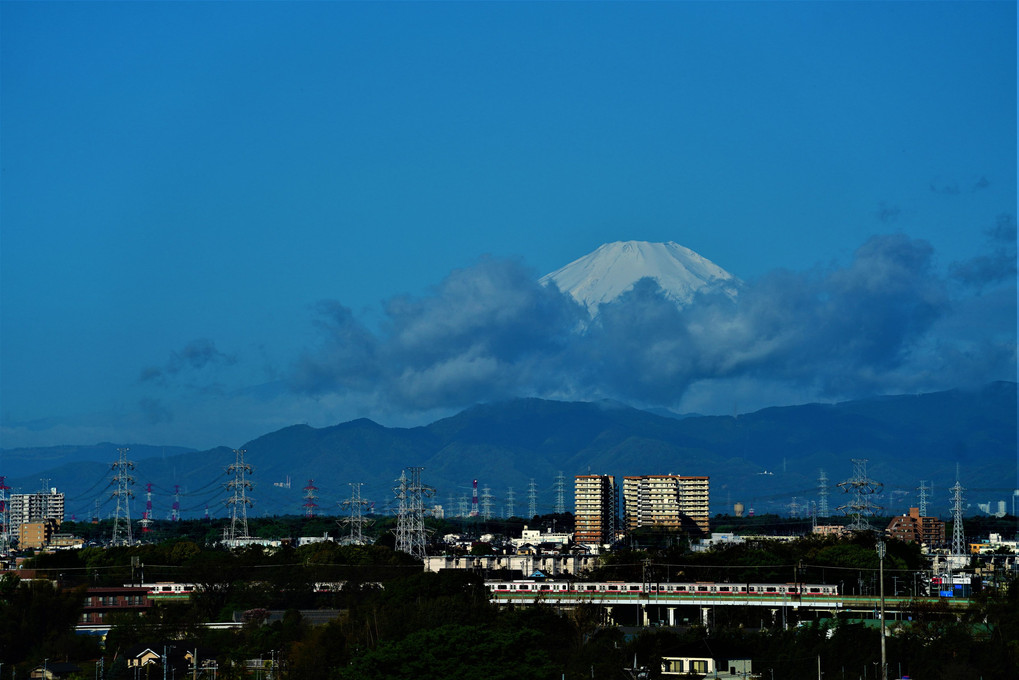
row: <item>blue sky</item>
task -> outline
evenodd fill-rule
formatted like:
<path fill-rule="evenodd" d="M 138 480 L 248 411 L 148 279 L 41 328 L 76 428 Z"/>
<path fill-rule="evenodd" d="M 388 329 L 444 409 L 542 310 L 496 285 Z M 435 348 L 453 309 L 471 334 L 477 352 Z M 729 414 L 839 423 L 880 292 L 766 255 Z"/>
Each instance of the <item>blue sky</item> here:
<path fill-rule="evenodd" d="M 960 386 L 1015 377 L 1016 21 L 1015 3 L 228 3 L 0 3 L 0 400 L 2 447 L 109 441 L 196 446 L 233 445 L 298 421 L 320 427 L 363 415 L 388 425 L 418 424 L 478 401 L 511 397 L 617 398 L 639 405 L 708 412 Z M 750 301 L 735 315 L 703 305 L 697 317 L 675 317 L 651 298 L 631 302 L 631 318 L 609 316 L 599 335 L 572 338 L 569 306 L 534 289 L 532 281 L 610 240 L 679 241 L 750 284 Z"/>

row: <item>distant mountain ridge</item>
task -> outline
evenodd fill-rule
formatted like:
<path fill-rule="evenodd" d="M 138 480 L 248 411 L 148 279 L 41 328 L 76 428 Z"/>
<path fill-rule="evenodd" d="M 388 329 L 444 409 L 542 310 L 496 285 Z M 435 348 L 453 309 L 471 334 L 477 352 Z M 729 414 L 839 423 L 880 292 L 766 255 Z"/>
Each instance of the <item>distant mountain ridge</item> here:
<path fill-rule="evenodd" d="M 469 492 L 473 478 L 491 489 L 497 517 L 507 512 L 508 488 L 514 488 L 516 514 L 526 514 L 528 485 L 533 478 L 539 490 L 539 512 L 551 512 L 554 502 L 553 482 L 560 472 L 566 477 L 566 508 L 572 510 L 572 476 L 589 473 L 624 475 L 663 473 L 711 476 L 712 512 L 727 512 L 737 500 L 759 511 L 785 512 L 795 496 L 802 506 L 817 498 L 818 470 L 824 469 L 831 485 L 829 503 L 832 511 L 845 500 L 835 484 L 852 476 L 852 458 L 867 458 L 869 476 L 885 484 L 886 492 L 879 502 L 890 512 L 904 512 L 914 501 L 921 479 L 934 486 L 928 502 L 934 514 L 948 513 L 948 488 L 954 481 L 956 462 L 969 503 L 1008 499 L 1016 479 L 1016 383 L 1000 382 L 975 390 L 876 398 L 840 403 L 770 408 L 739 416 L 664 417 L 613 402 L 563 402 L 529 399 L 479 405 L 423 427 L 390 429 L 365 418 L 319 429 L 297 424 L 246 442 L 246 461 L 254 466 L 254 513 L 295 514 L 303 511 L 302 487 L 314 479 L 321 513 L 339 514 L 339 502 L 350 497 L 350 483 L 363 483 L 362 495 L 374 501 L 377 513 L 392 505 L 394 483 L 403 468 L 421 465 L 423 482 L 437 489 L 431 503 L 456 507 Z M 154 482 L 154 507 L 168 509 L 174 483 L 182 487 L 185 514 L 200 515 L 207 502 L 212 514 L 224 515 L 226 467 L 234 461 L 231 449 L 223 448 L 136 460 L 136 505 L 146 482 Z M 11 485 L 34 491 L 42 475 L 68 494 L 68 514 L 90 512 L 97 497 L 109 508 L 109 464 L 80 462 L 34 472 Z"/>
<path fill-rule="evenodd" d="M 642 279 L 647 278 L 654 280 L 666 296 L 680 306 L 688 305 L 698 292 L 716 291 L 735 299 L 740 283 L 736 277 L 692 250 L 674 242 L 656 243 L 637 241 L 624 241 L 604 244 L 592 252 L 541 278 L 540 282 L 544 284 L 554 283 L 562 291 L 569 294 L 595 316 L 600 305 L 617 299 Z"/>

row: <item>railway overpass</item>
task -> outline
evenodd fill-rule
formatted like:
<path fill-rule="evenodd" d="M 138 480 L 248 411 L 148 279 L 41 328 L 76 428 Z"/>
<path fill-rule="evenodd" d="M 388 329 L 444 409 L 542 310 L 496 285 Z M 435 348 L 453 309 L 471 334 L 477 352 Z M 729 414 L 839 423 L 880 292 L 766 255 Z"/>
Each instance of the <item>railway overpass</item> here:
<path fill-rule="evenodd" d="M 796 595 L 730 595 L 654 592 L 491 592 L 491 601 L 502 606 L 508 606 L 541 603 L 556 607 L 569 608 L 589 603 L 604 608 L 609 623 L 625 617 L 639 625 L 659 624 L 671 626 L 691 622 L 691 613 L 696 612 L 696 620 L 707 625 L 713 607 L 750 607 L 776 618 L 792 613 L 799 614 L 798 618 L 821 618 L 826 614 L 831 617 L 841 614 L 856 618 L 878 618 L 881 606 L 881 598 L 876 596 L 830 595 L 807 597 Z M 886 622 L 909 619 L 917 609 L 924 608 L 961 613 L 971 606 L 972 600 L 959 598 L 915 597 L 886 597 L 884 603 Z"/>

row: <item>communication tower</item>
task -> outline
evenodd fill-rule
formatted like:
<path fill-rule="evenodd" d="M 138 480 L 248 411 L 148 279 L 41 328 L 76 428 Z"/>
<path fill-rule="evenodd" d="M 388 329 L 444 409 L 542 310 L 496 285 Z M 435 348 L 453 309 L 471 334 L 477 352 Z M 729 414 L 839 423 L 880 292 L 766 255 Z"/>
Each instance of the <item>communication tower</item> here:
<path fill-rule="evenodd" d="M 231 507 L 231 523 L 227 536 L 230 541 L 249 537 L 247 518 L 247 508 L 253 505 L 252 501 L 247 495 L 247 491 L 252 488 L 252 483 L 245 477 L 252 474 L 252 466 L 244 462 L 245 449 L 235 449 L 235 463 L 227 467 L 227 472 L 235 477 L 225 485 L 233 494 L 227 502 Z"/>
<path fill-rule="evenodd" d="M 305 515 L 308 519 L 314 517 L 314 512 L 318 505 L 315 501 L 317 497 L 315 492 L 319 489 L 314 484 L 314 479 L 309 479 L 307 486 L 303 489 L 305 493 L 304 495 L 305 503 L 302 505 L 305 509 Z"/>
<path fill-rule="evenodd" d="M 350 514 L 349 518 L 339 521 L 338 524 L 347 524 L 350 528 L 350 543 L 360 545 L 364 544 L 363 533 L 363 527 L 371 525 L 373 521 L 363 516 L 363 510 L 371 505 L 371 501 L 361 498 L 361 487 L 364 483 L 349 483 L 352 489 L 351 498 L 340 502 L 341 507 L 348 510 Z"/>
<path fill-rule="evenodd" d="M 871 501 L 872 496 L 881 492 L 883 484 L 870 479 L 867 475 L 866 467 L 867 459 L 852 459 L 854 466 L 854 473 L 852 478 L 838 484 L 843 491 L 852 494 L 851 501 L 837 508 L 848 516 L 852 516 L 854 520 L 846 527 L 854 531 L 869 531 L 874 530 L 865 518 L 873 515 L 882 508 Z"/>
<path fill-rule="evenodd" d="M 537 488 L 534 477 L 529 480 L 528 493 L 528 519 L 534 518 L 537 514 Z"/>
<path fill-rule="evenodd" d="M 112 465 L 113 476 L 112 480 L 117 489 L 110 495 L 117 500 L 115 512 L 111 545 L 116 546 L 128 546 L 133 544 L 132 529 L 130 515 L 130 498 L 134 495 L 130 488 L 134 481 L 129 472 L 134 469 L 134 463 L 126 459 L 129 448 L 118 448 L 118 461 Z"/>

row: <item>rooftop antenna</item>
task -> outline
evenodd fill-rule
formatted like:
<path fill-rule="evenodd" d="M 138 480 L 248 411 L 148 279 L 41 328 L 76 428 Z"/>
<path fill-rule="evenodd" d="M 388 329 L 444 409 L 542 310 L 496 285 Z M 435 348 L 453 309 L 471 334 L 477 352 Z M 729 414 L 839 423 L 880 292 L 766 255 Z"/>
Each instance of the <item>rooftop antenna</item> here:
<path fill-rule="evenodd" d="M 882 507 L 873 503 L 871 499 L 874 494 L 880 493 L 884 485 L 871 479 L 867 476 L 866 465 L 867 459 L 852 459 L 854 466 L 854 473 L 852 478 L 837 485 L 845 492 L 852 493 L 852 497 L 848 503 L 837 508 L 848 516 L 852 515 L 853 521 L 846 527 L 854 531 L 872 531 L 873 529 L 865 517 L 874 515 Z"/>
<path fill-rule="evenodd" d="M 130 498 L 134 495 L 129 486 L 134 484 L 134 479 L 130 476 L 129 471 L 134 469 L 134 463 L 126 459 L 129 448 L 117 448 L 119 454 L 117 463 L 112 464 L 113 482 L 118 486 L 111 496 L 117 498 L 111 544 L 115 546 L 128 546 L 133 544 L 132 530 L 130 515 Z"/>
<path fill-rule="evenodd" d="M 244 462 L 245 449 L 235 449 L 235 463 L 227 467 L 228 474 L 234 475 L 234 479 L 227 483 L 226 487 L 233 492 L 231 497 L 227 502 L 231 507 L 231 522 L 227 536 L 229 540 L 233 541 L 239 538 L 248 538 L 247 507 L 252 506 L 252 500 L 247 497 L 247 491 L 252 488 L 252 483 L 244 477 L 252 474 L 252 466 Z"/>

